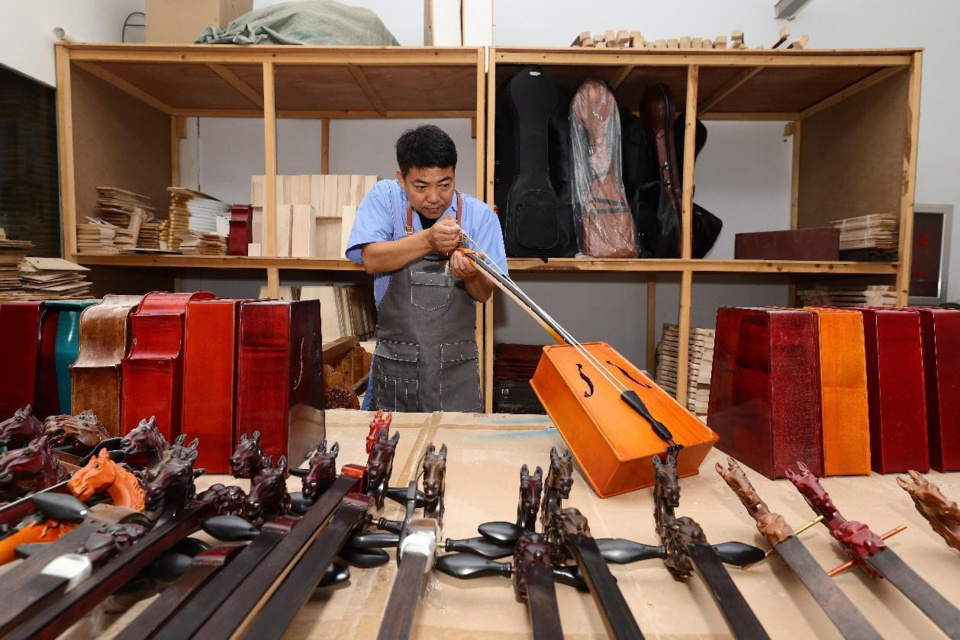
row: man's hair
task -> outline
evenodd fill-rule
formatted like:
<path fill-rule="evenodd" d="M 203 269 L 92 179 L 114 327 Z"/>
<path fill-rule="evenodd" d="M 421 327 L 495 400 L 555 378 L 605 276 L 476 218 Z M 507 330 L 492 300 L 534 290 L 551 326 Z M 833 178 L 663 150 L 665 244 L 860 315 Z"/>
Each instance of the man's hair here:
<path fill-rule="evenodd" d="M 413 129 L 406 130 L 396 142 L 396 152 L 397 162 L 401 173 L 405 176 L 411 168 L 442 168 L 451 167 L 455 168 L 457 163 L 457 153 L 455 144 L 448 134 L 435 125 L 421 125 Z"/>

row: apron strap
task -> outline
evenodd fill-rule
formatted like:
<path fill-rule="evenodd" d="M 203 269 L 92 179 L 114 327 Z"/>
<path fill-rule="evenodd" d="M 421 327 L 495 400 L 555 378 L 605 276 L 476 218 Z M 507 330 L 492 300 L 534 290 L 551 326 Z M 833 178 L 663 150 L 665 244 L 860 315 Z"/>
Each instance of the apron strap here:
<path fill-rule="evenodd" d="M 413 232 L 413 213 L 412 204 L 408 201 L 406 216 L 405 232 L 409 237 Z M 456 221 L 458 225 L 462 227 L 462 220 L 463 204 L 461 192 L 457 191 L 456 194 L 457 198 Z"/>

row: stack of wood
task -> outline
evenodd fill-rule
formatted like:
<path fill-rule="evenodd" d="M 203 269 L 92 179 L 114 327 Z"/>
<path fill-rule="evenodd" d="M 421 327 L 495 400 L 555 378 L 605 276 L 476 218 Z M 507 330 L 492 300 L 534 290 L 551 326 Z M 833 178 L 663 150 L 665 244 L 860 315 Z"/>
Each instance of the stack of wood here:
<path fill-rule="evenodd" d="M 117 231 L 114 241 L 120 253 L 130 253 L 141 246 L 140 234 L 146 225 L 152 231 L 158 231 L 160 225 L 156 220 L 156 211 L 150 204 L 150 197 L 113 187 L 98 187 L 97 213 L 99 218 L 114 227 Z M 146 239 L 147 244 L 155 244 L 155 239 L 148 234 Z"/>
<path fill-rule="evenodd" d="M 894 213 L 879 213 L 838 220 L 830 222 L 832 226 L 841 230 L 840 246 L 842 259 L 865 260 L 877 259 L 884 260 L 895 260 L 898 249 L 899 240 L 898 227 L 898 216 Z"/>
<path fill-rule="evenodd" d="M 363 348 L 355 337 L 347 337 L 323 344 L 323 369 L 326 392 L 325 409 L 344 408 L 358 409 L 360 405 L 357 396 L 365 391 L 368 382 L 372 355 Z"/>
<path fill-rule="evenodd" d="M 897 298 L 893 285 L 838 286 L 830 287 L 822 286 L 810 289 L 798 290 L 797 295 L 804 306 L 821 307 L 896 307 Z"/>
<path fill-rule="evenodd" d="M 734 30 L 730 36 L 718 36 L 714 39 L 686 36 L 677 38 L 646 40 L 640 31 L 608 30 L 602 34 L 593 35 L 588 31 L 583 32 L 572 42 L 571 47 L 602 48 L 663 49 L 747 49 L 742 30 Z M 785 26 L 781 30 L 777 41 L 771 45 L 769 49 L 776 49 L 787 43 L 791 34 L 790 26 Z M 791 42 L 784 48 L 796 50 L 804 49 L 809 41 L 809 35 L 801 35 Z M 757 45 L 755 49 L 767 49 L 766 45 Z"/>
<path fill-rule="evenodd" d="M 543 351 L 541 345 L 510 344 L 504 343 L 495 345 L 493 374 L 494 380 L 494 412 L 499 413 L 520 413 L 545 414 L 544 408 L 530 385 L 530 381 L 535 372 Z"/>
<path fill-rule="evenodd" d="M 226 240 L 229 230 L 229 217 L 231 205 L 201 192 L 177 187 L 167 187 L 170 194 L 169 219 L 161 225 L 161 243 L 165 243 L 167 249 L 179 252 L 185 243 L 188 249 L 185 253 L 209 255 L 226 255 Z M 223 242 L 213 239 L 214 235 L 219 236 Z"/>
<path fill-rule="evenodd" d="M 301 286 L 299 300 L 318 299 L 321 305 L 321 328 L 323 341 L 327 342 L 346 337 L 355 337 L 361 340 L 367 340 L 373 337 L 377 326 L 376 313 L 372 291 L 369 287 L 351 284 L 334 285 L 330 284 L 319 286 Z"/>
<path fill-rule="evenodd" d="M 78 252 L 86 254 L 111 255 L 118 255 L 120 251 L 115 243 L 118 230 L 115 226 L 99 218 L 86 217 L 87 222 L 77 225 L 77 246 Z M 121 244 L 125 246 L 130 244 L 124 240 L 130 238 L 127 231 L 125 239 L 121 238 Z"/>
<path fill-rule="evenodd" d="M 86 280 L 86 273 L 89 269 L 78 264 L 57 258 L 35 257 L 25 257 L 19 268 L 19 274 L 22 290 L 26 293 L 37 298 L 52 299 L 81 299 L 90 297 L 90 288 L 92 283 Z"/>
<path fill-rule="evenodd" d="M 21 286 L 19 271 L 19 266 L 34 245 L 29 241 L 8 240 L 2 228 L 0 228 L 0 291 L 6 292 L 10 291 L 15 292 L 19 290 Z"/>
<path fill-rule="evenodd" d="M 279 257 L 314 257 L 332 259 L 342 259 L 355 218 L 357 206 L 380 178 L 370 175 L 277 175 L 277 253 Z M 265 176 L 253 176 L 251 184 L 251 201 L 253 208 L 253 240 L 248 249 L 248 256 L 263 255 L 266 238 L 266 219 L 263 208 L 265 200 Z"/>
<path fill-rule="evenodd" d="M 708 411 L 711 376 L 714 352 L 715 331 L 701 328 L 691 328 L 689 340 L 687 379 L 687 395 L 686 404 L 687 408 L 705 423 Z M 678 325 L 664 323 L 661 339 L 657 352 L 657 360 L 656 383 L 671 395 L 675 395 L 677 388 L 677 371 L 679 340 L 679 329 Z"/>

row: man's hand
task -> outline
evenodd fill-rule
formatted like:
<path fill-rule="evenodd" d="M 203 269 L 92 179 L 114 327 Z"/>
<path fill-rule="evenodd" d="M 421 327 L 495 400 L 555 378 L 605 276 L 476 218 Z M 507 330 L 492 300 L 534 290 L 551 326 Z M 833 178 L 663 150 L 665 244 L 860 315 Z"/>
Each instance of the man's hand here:
<path fill-rule="evenodd" d="M 435 223 L 427 232 L 427 239 L 430 246 L 434 251 L 444 255 L 449 254 L 460 245 L 461 228 L 453 218 L 445 218 Z"/>
<path fill-rule="evenodd" d="M 454 276 L 467 282 L 472 282 L 480 275 L 479 271 L 473 263 L 461 253 L 456 252 L 451 255 L 449 265 Z"/>

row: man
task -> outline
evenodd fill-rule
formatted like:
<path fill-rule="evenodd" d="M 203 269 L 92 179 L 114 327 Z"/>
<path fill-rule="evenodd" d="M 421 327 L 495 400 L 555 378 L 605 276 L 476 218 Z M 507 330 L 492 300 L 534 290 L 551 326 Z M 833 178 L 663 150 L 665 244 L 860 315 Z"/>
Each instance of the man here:
<path fill-rule="evenodd" d="M 364 408 L 416 412 L 481 410 L 478 362 L 475 334 L 476 302 L 488 301 L 494 287 L 471 261 L 454 251 L 461 243 L 461 229 L 476 243 L 469 248 L 480 250 L 505 273 L 507 268 L 499 219 L 485 203 L 455 190 L 456 148 L 451 138 L 437 126 L 423 125 L 403 133 L 396 144 L 398 169 L 395 180 L 379 181 L 360 204 L 347 245 L 346 257 L 363 265 L 367 272 L 375 275 L 374 294 L 379 316 L 378 336 Z"/>

